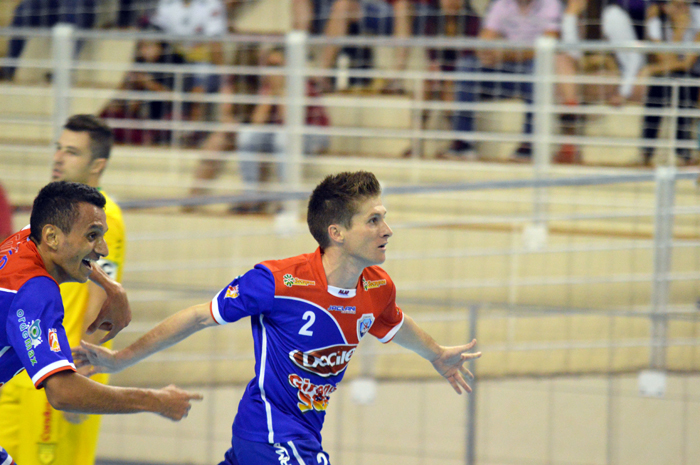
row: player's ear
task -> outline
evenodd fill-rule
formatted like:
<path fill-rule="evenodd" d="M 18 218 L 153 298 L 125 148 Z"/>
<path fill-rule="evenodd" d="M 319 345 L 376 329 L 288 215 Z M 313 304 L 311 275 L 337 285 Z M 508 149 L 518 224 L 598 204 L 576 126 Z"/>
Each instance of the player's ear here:
<path fill-rule="evenodd" d="M 103 171 L 105 168 L 107 163 L 107 159 L 105 158 L 97 158 L 92 160 L 89 170 L 91 175 L 95 175 L 99 176 Z"/>
<path fill-rule="evenodd" d="M 50 248 L 53 250 L 57 250 L 59 245 L 59 240 L 60 230 L 54 225 L 50 224 L 46 224 L 42 229 L 42 242 L 46 244 Z"/>
<path fill-rule="evenodd" d="M 332 242 L 343 243 L 344 239 L 343 228 L 336 224 L 333 224 L 328 227 L 328 235 Z"/>

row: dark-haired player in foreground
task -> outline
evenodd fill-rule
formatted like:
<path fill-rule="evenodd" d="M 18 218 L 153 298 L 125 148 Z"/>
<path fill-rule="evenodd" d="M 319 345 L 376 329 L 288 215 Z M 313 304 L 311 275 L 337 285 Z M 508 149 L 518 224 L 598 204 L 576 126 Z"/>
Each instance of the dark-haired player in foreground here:
<path fill-rule="evenodd" d="M 466 361 L 480 357 L 481 353 L 467 353 L 477 341 L 454 347 L 440 346 L 395 304 L 395 285 L 386 272 L 377 266 L 385 261 L 388 241 L 393 233 L 385 221 L 386 211 L 380 198 L 381 188 L 374 174 L 362 171 L 328 176 L 312 193 L 308 207 L 308 225 L 319 246 L 316 252 L 286 259 L 260 263 L 222 289 L 212 301 L 185 309 L 169 317 L 129 347 L 117 352 L 85 343 L 75 353 L 77 366 L 92 364 L 94 372 L 113 372 L 121 370 L 156 352 L 173 345 L 201 329 L 250 316 L 254 340 L 256 376 L 246 388 L 233 425 L 232 445 L 220 465 L 261 465 L 286 463 L 329 464 L 329 459 L 321 445 L 321 430 L 330 394 L 335 391 L 360 340 L 368 333 L 385 342 L 393 341 L 427 359 L 458 393 L 471 390 L 463 377 L 472 375 L 463 365 Z"/>
<path fill-rule="evenodd" d="M 94 263 L 109 252 L 103 237 L 106 231 L 105 198 L 97 189 L 78 183 L 54 182 L 43 187 L 34 202 L 29 226 L 0 244 L 0 350 L 0 386 L 25 369 L 37 389 L 43 387 L 50 403 L 55 409 L 79 413 L 129 413 L 150 411 L 174 420 L 182 419 L 190 409 L 190 401 L 202 397 L 170 386 L 159 390 L 109 387 L 92 381 L 76 372 L 63 324 L 64 310 L 58 285 L 65 282 L 85 282 L 93 275 L 96 282 L 101 285 L 110 279 Z M 13 464 L 12 459 L 0 446 L 0 465 Z"/>
<path fill-rule="evenodd" d="M 22 465 L 44 465 L 49 462 L 53 465 L 94 465 L 101 419 L 101 415 L 83 415 L 70 412 L 61 412 L 51 407 L 43 390 L 37 390 L 29 377 L 21 373 L 5 385 L 0 392 L 0 444 Z M 76 182 L 99 188 L 100 180 L 108 165 L 113 143 L 113 132 L 106 123 L 93 115 L 79 114 L 69 117 L 57 140 L 53 160 L 52 180 Z M 77 347 L 82 339 L 95 343 L 103 336 L 100 332 L 89 334 L 87 330 L 104 303 L 106 294 L 100 286 L 91 282 L 82 283 L 71 282 L 61 284 L 60 290 L 64 308 L 63 324 L 70 346 Z M 99 189 L 106 201 L 104 209 L 108 228 L 104 238 L 110 254 L 100 259 L 96 264 L 115 281 L 121 281 L 125 254 L 125 229 L 120 208 L 104 191 Z M 107 385 L 109 374 L 99 374 L 90 379 Z"/>

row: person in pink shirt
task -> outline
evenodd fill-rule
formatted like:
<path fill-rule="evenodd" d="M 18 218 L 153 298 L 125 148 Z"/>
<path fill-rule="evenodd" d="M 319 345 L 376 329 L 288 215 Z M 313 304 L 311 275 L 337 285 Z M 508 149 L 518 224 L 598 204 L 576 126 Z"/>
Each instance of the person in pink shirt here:
<path fill-rule="evenodd" d="M 562 5 L 559 0 L 495 0 L 491 4 L 483 21 L 479 36 L 483 40 L 507 40 L 523 43 L 534 44 L 537 38 L 544 36 L 559 37 L 562 12 Z M 501 73 L 524 75 L 533 74 L 534 56 L 534 49 L 517 49 L 513 50 L 495 49 L 478 49 L 476 55 L 464 56 L 458 63 L 458 72 Z M 496 98 L 522 98 L 527 104 L 532 104 L 533 92 L 533 82 L 462 81 L 458 83 L 457 94 L 457 102 L 477 102 L 483 95 Z M 456 113 L 453 124 L 455 131 L 473 132 L 475 128 L 473 111 L 461 111 Z M 465 154 L 465 160 L 474 150 L 473 144 L 466 135 L 453 143 L 450 151 L 455 155 Z M 529 161 L 532 152 L 531 143 L 521 143 L 512 158 L 519 161 Z M 522 132 L 528 135 L 532 133 L 532 113 L 527 112 Z"/>

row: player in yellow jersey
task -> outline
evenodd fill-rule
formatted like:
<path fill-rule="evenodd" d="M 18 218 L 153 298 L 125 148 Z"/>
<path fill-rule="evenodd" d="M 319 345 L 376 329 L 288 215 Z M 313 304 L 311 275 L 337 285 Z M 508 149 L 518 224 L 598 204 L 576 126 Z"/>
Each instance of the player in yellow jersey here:
<path fill-rule="evenodd" d="M 0 388 L 0 443 L 19 465 L 94 465 L 100 422 L 100 415 L 82 415 L 54 410 L 48 402 L 44 390 L 37 390 L 25 371 Z M 76 115 L 69 118 L 57 142 L 53 163 L 52 181 L 62 180 L 82 183 L 98 188 L 100 178 L 107 165 L 113 140 L 112 132 L 106 124 L 92 115 Z M 71 347 L 78 347 L 82 339 L 97 343 L 104 333 L 99 331 L 87 336 L 86 329 L 95 319 L 106 297 L 104 291 L 97 285 L 89 281 L 85 283 L 65 283 L 60 286 L 61 294 L 65 309 L 64 326 Z M 101 190 L 107 201 L 105 208 L 108 230 L 104 237 L 110 253 L 98 262 L 112 279 L 121 281 L 125 250 L 125 232 L 120 208 Z M 109 375 L 99 374 L 91 378 L 106 385 Z"/>

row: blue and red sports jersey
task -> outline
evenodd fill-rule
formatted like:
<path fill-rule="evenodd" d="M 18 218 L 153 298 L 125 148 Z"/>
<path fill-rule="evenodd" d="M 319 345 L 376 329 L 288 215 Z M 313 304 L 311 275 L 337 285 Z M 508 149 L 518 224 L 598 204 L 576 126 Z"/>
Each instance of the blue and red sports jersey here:
<path fill-rule="evenodd" d="M 25 369 L 37 388 L 41 387 L 45 379 L 55 373 L 65 370 L 75 370 L 69 345 L 63 326 L 64 310 L 58 284 L 48 273 L 36 246 L 29 238 L 30 229 L 26 228 L 0 244 L 0 386 Z"/>
<path fill-rule="evenodd" d="M 403 313 L 395 302 L 396 289 L 388 274 L 378 266 L 365 268 L 355 289 L 342 289 L 328 286 L 319 248 L 316 252 L 278 261 L 265 261 L 231 282 L 211 302 L 212 317 L 220 324 L 230 323 L 247 316 L 251 317 L 255 357 L 255 377 L 248 385 L 240 403 L 233 427 L 233 434 L 245 440 L 273 443 L 305 438 L 321 441 L 321 431 L 330 395 L 335 391 L 360 340 L 369 332 L 383 342 L 389 342 L 403 324 Z"/>

